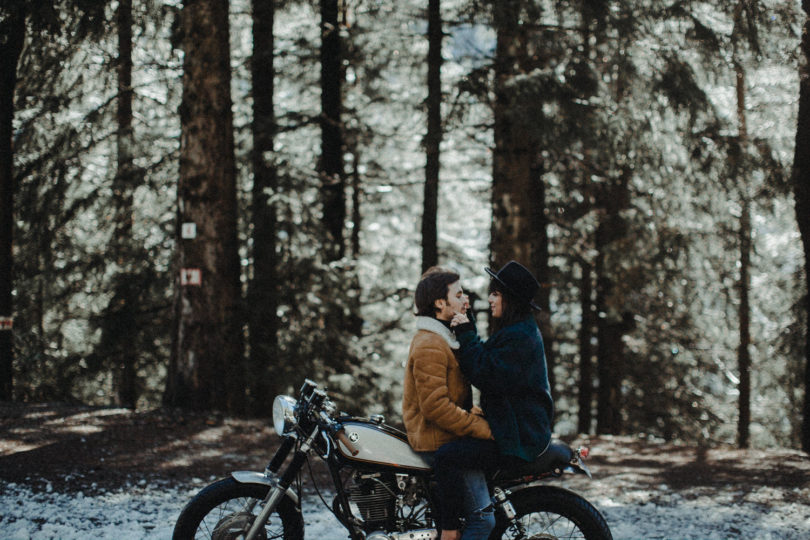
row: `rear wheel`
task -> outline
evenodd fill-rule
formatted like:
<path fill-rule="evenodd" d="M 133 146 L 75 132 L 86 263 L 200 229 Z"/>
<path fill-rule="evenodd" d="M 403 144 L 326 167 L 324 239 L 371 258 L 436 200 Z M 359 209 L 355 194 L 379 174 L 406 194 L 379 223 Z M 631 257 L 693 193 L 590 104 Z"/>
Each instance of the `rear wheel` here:
<path fill-rule="evenodd" d="M 203 489 L 186 505 L 176 523 L 173 535 L 174 540 L 206 539 L 211 540 L 236 540 L 242 538 L 262 508 L 262 502 L 268 493 L 269 487 L 265 485 L 240 483 L 230 477 L 216 482 Z M 303 521 L 300 513 L 292 501 L 285 497 L 272 514 L 257 537 L 262 540 L 268 539 L 303 540 Z"/>
<path fill-rule="evenodd" d="M 518 491 L 509 497 L 517 514 L 515 521 L 498 520 L 496 527 L 490 535 L 489 540 L 539 540 L 562 539 L 611 540 L 612 535 L 605 519 L 593 505 L 578 495 L 565 489 L 549 486 L 542 486 Z"/>

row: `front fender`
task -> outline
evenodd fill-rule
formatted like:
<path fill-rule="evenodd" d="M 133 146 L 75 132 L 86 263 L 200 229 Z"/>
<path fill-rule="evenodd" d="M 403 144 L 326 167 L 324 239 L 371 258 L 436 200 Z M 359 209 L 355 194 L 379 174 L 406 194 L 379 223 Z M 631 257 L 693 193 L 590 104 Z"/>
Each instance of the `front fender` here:
<path fill-rule="evenodd" d="M 236 471 L 231 473 L 231 476 L 238 482 L 244 484 L 255 484 L 264 485 L 273 488 L 278 484 L 278 480 L 275 476 L 271 476 L 261 473 L 253 471 Z M 286 495 L 296 507 L 299 505 L 299 499 L 297 494 L 291 487 L 286 490 Z"/>

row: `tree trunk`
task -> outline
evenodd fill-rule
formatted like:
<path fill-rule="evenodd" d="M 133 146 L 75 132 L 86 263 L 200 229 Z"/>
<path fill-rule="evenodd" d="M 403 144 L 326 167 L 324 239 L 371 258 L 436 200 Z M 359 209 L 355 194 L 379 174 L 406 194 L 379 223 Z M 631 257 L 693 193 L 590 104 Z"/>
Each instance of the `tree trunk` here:
<path fill-rule="evenodd" d="M 442 24 L 440 0 L 428 0 L 428 65 L 427 84 L 428 88 L 427 105 L 427 131 L 424 143 L 425 144 L 426 158 L 424 196 L 422 222 L 422 272 L 438 263 L 437 228 L 438 193 L 440 170 L 440 144 L 443 136 L 441 114 L 442 93 L 441 88 L 442 46 Z"/>
<path fill-rule="evenodd" d="M 362 180 L 360 172 L 360 158 L 359 149 L 355 147 L 351 151 L 352 159 L 351 179 L 352 193 L 352 209 L 351 216 L 352 228 L 350 244 L 351 248 L 351 259 L 358 260 L 361 254 L 360 234 L 362 223 L 361 202 L 362 190 Z"/>
<path fill-rule="evenodd" d="M 583 260 L 580 264 L 582 274 L 580 288 L 582 317 L 579 338 L 580 357 L 578 395 L 578 433 L 585 434 L 590 433 L 592 420 L 593 379 L 592 368 L 592 360 L 593 350 L 592 343 L 594 323 L 593 302 L 592 298 L 593 290 L 592 281 L 593 277 L 592 266 Z"/>
<path fill-rule="evenodd" d="M 277 171 L 272 159 L 276 129 L 274 105 L 274 34 L 275 0 L 253 0 L 253 55 L 251 64 L 253 93 L 253 146 L 252 161 L 254 177 L 252 193 L 253 249 L 253 272 L 248 294 L 250 353 L 249 397 L 253 414 L 269 410 L 275 394 L 281 391 L 285 382 L 282 377 L 272 375 L 274 363 L 278 364 L 277 352 L 277 333 L 279 325 L 277 311 L 279 300 L 276 246 L 277 221 L 275 204 L 270 195 L 278 190 Z"/>
<path fill-rule="evenodd" d="M 621 211 L 628 206 L 630 197 L 627 184 L 630 176 L 630 170 L 624 170 L 620 179 L 607 185 L 600 204 L 604 209 L 604 213 L 595 235 L 595 249 L 597 253 L 595 265 L 596 282 L 597 340 L 597 371 L 599 382 L 597 397 L 597 434 L 620 434 L 623 428 L 622 413 L 623 404 L 622 393 L 622 382 L 625 370 L 623 336 L 634 328 L 634 318 L 632 313 L 622 311 L 622 306 L 617 306 L 611 301 L 614 291 L 613 270 L 610 263 L 614 251 L 618 249 L 613 244 L 626 236 L 627 225 L 621 215 Z"/>
<path fill-rule="evenodd" d="M 740 244 L 740 280 L 739 284 L 740 302 L 740 344 L 737 353 L 737 361 L 740 374 L 740 404 L 740 416 L 737 428 L 737 443 L 740 448 L 748 448 L 751 420 L 751 304 L 749 294 L 751 287 L 751 204 L 748 199 L 748 191 L 745 185 L 746 181 L 745 177 L 739 177 L 742 211 L 740 218 L 739 240 Z M 741 66 L 737 63 L 737 113 L 739 121 L 739 159 L 743 158 L 748 137 L 745 120 L 745 77 Z M 737 176 L 744 175 L 745 167 L 737 166 Z"/>
<path fill-rule="evenodd" d="M 750 410 L 751 390 L 751 362 L 750 346 L 751 342 L 750 325 L 750 299 L 749 294 L 751 283 L 750 275 L 751 257 L 751 233 L 750 202 L 744 199 L 739 230 L 740 254 L 740 267 L 739 290 L 740 297 L 739 316 L 739 335 L 738 364 L 740 380 L 739 385 L 739 405 L 738 444 L 739 448 L 749 448 L 749 443 L 751 414 Z"/>
<path fill-rule="evenodd" d="M 319 167 L 321 182 L 324 226 L 327 234 L 325 253 L 328 260 L 338 260 L 345 255 L 344 231 L 346 212 L 345 190 L 346 182 L 343 159 L 344 145 L 341 117 L 342 109 L 342 51 L 339 28 L 339 11 L 338 0 L 321 0 L 321 36 L 322 40 L 320 52 L 321 68 L 321 108 L 322 152 Z"/>
<path fill-rule="evenodd" d="M 547 232 L 548 220 L 545 214 L 545 188 L 542 177 L 544 170 L 540 159 L 537 139 L 525 118 L 527 109 L 535 104 L 526 103 L 526 99 L 542 99 L 542 96 L 526 97 L 515 91 L 514 82 L 516 76 L 529 72 L 536 66 L 528 54 L 528 37 L 522 25 L 523 8 L 521 0 L 508 0 L 494 5 L 494 17 L 496 32 L 494 131 L 491 243 L 490 248 L 493 264 L 499 266 L 513 259 L 527 266 L 542 285 L 536 299 L 541 310 L 537 315 L 538 325 L 543 336 L 550 386 L 554 395 L 554 377 L 550 315 L 550 294 L 551 290 Z"/>
<path fill-rule="evenodd" d="M 115 230 L 111 245 L 111 253 L 117 260 L 118 273 L 114 279 L 114 293 L 106 314 L 104 323 L 105 335 L 102 339 L 106 344 L 115 375 L 115 390 L 121 406 L 135 409 L 137 398 L 137 386 L 136 373 L 137 349 L 132 346 L 132 334 L 138 328 L 134 313 L 137 308 L 137 293 L 132 274 L 133 259 L 132 218 L 133 193 L 137 179 L 133 163 L 133 147 L 132 32 L 132 0 L 120 0 L 116 16 L 118 32 L 118 47 L 119 55 L 117 68 L 118 82 L 117 121 L 117 172 L 113 184 L 113 199 L 115 207 Z"/>
<path fill-rule="evenodd" d="M 519 75 L 519 66 L 525 64 L 526 44 L 519 28 L 520 1 L 508 0 L 494 5 L 494 16 L 497 35 L 495 70 L 494 138 L 492 201 L 491 254 L 494 265 L 501 265 L 513 259 L 527 266 L 531 266 L 533 261 L 533 236 L 538 232 L 531 229 L 533 212 L 541 211 L 527 194 L 532 193 L 531 179 L 536 152 L 525 124 L 520 121 L 520 102 L 511 85 L 515 76 Z"/>
<path fill-rule="evenodd" d="M 15 190 L 13 156 L 14 151 L 12 138 L 13 133 L 14 97 L 17 80 L 17 66 L 24 42 L 25 32 L 25 15 L 21 2 L 19 6 L 11 7 L 0 22 L 0 319 L 4 320 L 0 329 L 0 400 L 13 400 L 13 361 L 14 357 L 13 334 L 10 322 L 14 314 L 12 293 L 13 287 L 13 264 L 14 198 Z"/>
<path fill-rule="evenodd" d="M 748 133 L 747 135 L 745 72 L 739 57 L 738 40 L 743 39 L 736 34 L 741 26 L 740 20 L 743 2 L 739 2 L 735 10 L 734 48 L 733 59 L 735 73 L 736 107 L 738 126 L 737 148 L 731 159 L 740 200 L 741 214 L 739 226 L 740 272 L 738 285 L 739 299 L 739 344 L 738 348 L 739 392 L 738 444 L 739 448 L 748 448 L 750 432 L 751 368 L 750 300 L 749 296 L 750 288 L 751 244 L 750 199 L 746 174 L 746 158 L 748 151 Z"/>
<path fill-rule="evenodd" d="M 609 312 L 608 299 L 613 286 L 608 274 L 605 262 L 608 240 L 605 236 L 609 227 L 603 223 L 599 225 L 596 235 L 596 249 L 598 254 L 596 258 L 596 310 L 599 315 L 597 319 L 597 370 L 598 380 L 597 403 L 597 421 L 596 430 L 598 434 L 619 434 L 621 427 L 621 379 L 623 368 L 621 364 L 621 334 L 617 334 L 617 327 L 614 321 L 609 320 L 607 314 Z"/>
<path fill-rule="evenodd" d="M 240 413 L 244 404 L 244 374 L 242 327 L 239 309 L 240 293 L 240 267 L 238 254 L 236 184 L 230 86 L 228 0 L 186 0 L 181 14 L 184 52 L 183 93 L 180 110 L 181 132 L 176 244 L 175 325 L 166 400 L 169 404 L 200 409 L 219 409 Z M 196 225 L 196 235 L 190 235 L 185 223 Z"/>
<path fill-rule="evenodd" d="M 804 377 L 805 391 L 801 437 L 801 446 L 804 452 L 810 453 L 810 0 L 803 0 L 802 5 L 805 15 L 800 61 L 800 80 L 799 103 L 794 162 L 792 174 L 797 220 L 805 255 L 805 274 L 807 293 L 804 300 L 806 321 L 805 334 L 805 372 Z"/>
<path fill-rule="evenodd" d="M 549 220 L 545 211 L 546 194 L 543 179 L 544 167 L 539 157 L 535 157 L 530 172 L 529 185 L 531 189 L 528 195 L 533 207 L 530 213 L 530 226 L 532 241 L 531 251 L 532 257 L 530 264 L 541 287 L 536 296 L 537 304 L 541 309 L 535 316 L 543 338 L 549 381 L 552 397 L 556 400 L 557 396 L 555 383 L 553 345 L 554 337 L 553 328 L 551 324 L 551 271 L 549 261 L 549 243 L 548 234 Z"/>

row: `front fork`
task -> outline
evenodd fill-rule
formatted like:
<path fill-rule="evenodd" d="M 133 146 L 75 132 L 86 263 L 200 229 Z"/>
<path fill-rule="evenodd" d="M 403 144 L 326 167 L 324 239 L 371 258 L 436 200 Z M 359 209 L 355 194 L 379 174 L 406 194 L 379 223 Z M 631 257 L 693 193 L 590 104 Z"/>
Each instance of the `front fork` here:
<path fill-rule="evenodd" d="M 255 540 L 259 532 L 277 507 L 296 478 L 307 459 L 307 455 L 312 446 L 314 440 L 320 431 L 316 427 L 306 441 L 296 451 L 291 462 L 285 470 L 275 487 L 269 491 L 263 502 L 264 506 L 258 516 L 253 522 L 244 540 Z M 287 437 L 267 468 L 269 472 L 277 472 L 295 442 Z"/>

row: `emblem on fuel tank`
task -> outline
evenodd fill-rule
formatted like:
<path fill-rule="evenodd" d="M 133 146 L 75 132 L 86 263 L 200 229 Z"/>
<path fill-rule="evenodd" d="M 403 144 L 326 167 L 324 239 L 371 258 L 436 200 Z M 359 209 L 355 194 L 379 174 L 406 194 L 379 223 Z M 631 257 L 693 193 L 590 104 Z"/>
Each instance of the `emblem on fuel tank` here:
<path fill-rule="evenodd" d="M 359 439 L 359 436 L 357 432 L 351 432 L 348 436 L 349 440 L 353 443 L 358 441 L 357 440 Z"/>

